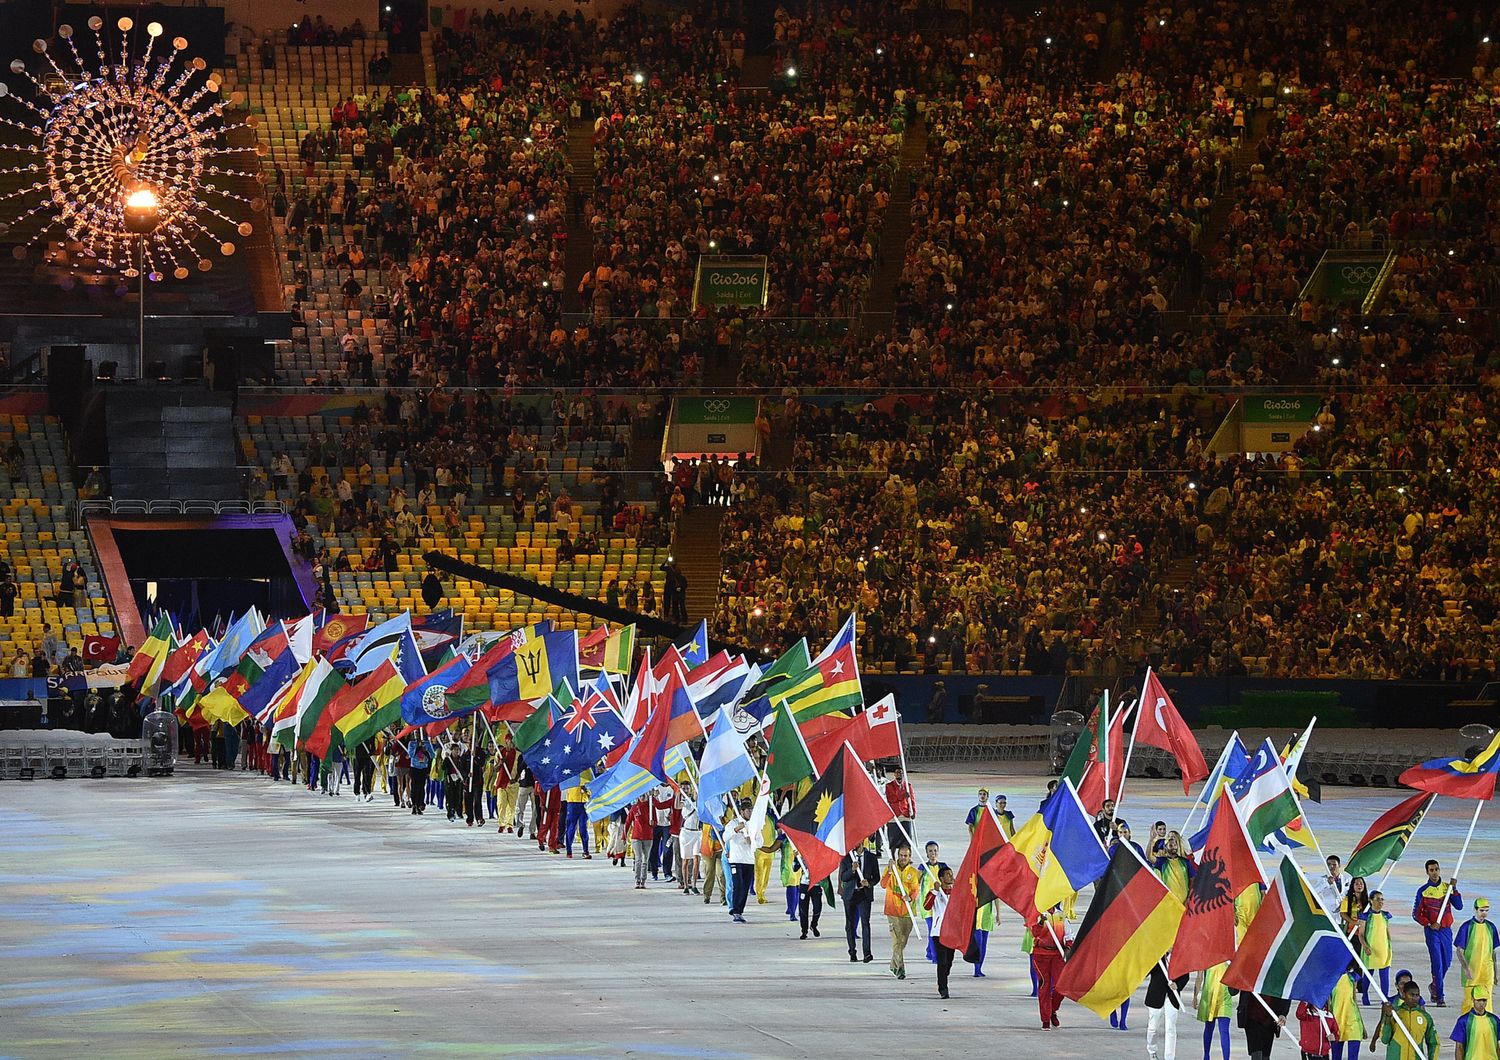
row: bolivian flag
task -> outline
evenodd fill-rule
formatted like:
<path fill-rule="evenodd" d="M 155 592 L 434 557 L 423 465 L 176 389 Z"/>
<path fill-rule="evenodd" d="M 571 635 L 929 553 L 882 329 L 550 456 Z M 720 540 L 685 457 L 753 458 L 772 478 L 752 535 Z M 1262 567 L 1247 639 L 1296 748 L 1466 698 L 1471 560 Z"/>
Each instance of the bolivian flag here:
<path fill-rule="evenodd" d="M 1131 995 L 1172 946 L 1185 908 L 1127 844 L 1118 844 L 1076 936 L 1074 947 L 1057 983 L 1061 993 L 1105 1018 Z"/>
<path fill-rule="evenodd" d="M 344 747 L 352 749 L 390 724 L 401 720 L 400 702 L 406 687 L 406 681 L 393 662 L 387 660 L 357 683 L 346 688 L 330 710 L 335 716 L 332 727 L 338 732 Z"/>

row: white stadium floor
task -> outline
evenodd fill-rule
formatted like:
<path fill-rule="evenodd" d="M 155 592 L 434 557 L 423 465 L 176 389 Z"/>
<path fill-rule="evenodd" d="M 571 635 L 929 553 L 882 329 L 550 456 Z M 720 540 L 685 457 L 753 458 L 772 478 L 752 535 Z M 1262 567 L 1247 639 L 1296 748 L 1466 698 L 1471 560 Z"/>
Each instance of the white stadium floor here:
<path fill-rule="evenodd" d="M 363 805 L 255 776 L 188 769 L 169 779 L 0 783 L 0 1056 L 419 1056 L 430 1055 L 784 1057 L 975 1056 L 1144 1057 L 1145 1011 L 1136 1002 L 1126 1034 L 1065 1001 L 1060 1031 L 1039 1031 L 1015 914 L 1003 909 L 982 980 L 958 961 L 948 1003 L 937 999 L 934 977 L 913 939 L 904 983 L 887 971 L 890 944 L 876 895 L 873 964 L 850 965 L 842 941 L 842 908 L 824 916 L 822 939 L 799 941 L 774 872 L 769 905 L 750 904 L 746 926 L 661 881 L 636 892 L 629 869 L 542 854 L 530 843 L 393 809 L 387 798 Z M 957 866 L 966 836 L 963 820 L 979 783 L 1006 794 L 1019 820 L 1035 808 L 1047 778 L 969 770 L 915 774 L 919 840 L 939 839 L 945 860 Z M 1425 857 L 1452 867 L 1473 806 L 1440 798 L 1390 882 L 1397 967 L 1410 966 L 1426 984 L 1426 952 L 1408 912 Z M 1325 850 L 1345 854 L 1372 818 L 1401 797 L 1392 789 L 1329 788 L 1308 813 Z M 1158 816 L 1179 827 L 1188 801 L 1174 782 L 1130 780 L 1121 812 L 1140 833 Z M 1499 817 L 1481 826 L 1460 887 L 1467 897 L 1489 894 L 1500 877 Z M 1201 1057 L 1201 1026 L 1186 1013 L 1179 1023 L 1179 1057 Z M 1453 1006 L 1437 1014 L 1444 1040 L 1458 1012 Z M 1244 1056 L 1243 1036 L 1235 1030 L 1233 1055 Z M 1276 1055 L 1297 1055 L 1285 1040 Z"/>

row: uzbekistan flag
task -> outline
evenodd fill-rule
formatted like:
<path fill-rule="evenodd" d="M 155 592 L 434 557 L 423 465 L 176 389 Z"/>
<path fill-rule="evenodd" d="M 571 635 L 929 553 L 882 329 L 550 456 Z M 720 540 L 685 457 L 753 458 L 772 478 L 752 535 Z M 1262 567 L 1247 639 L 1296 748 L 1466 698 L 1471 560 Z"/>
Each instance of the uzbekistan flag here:
<path fill-rule="evenodd" d="M 1430 793 L 1419 793 L 1398 804 L 1375 821 L 1357 845 L 1347 861 L 1345 870 L 1351 877 L 1372 875 L 1383 867 L 1386 862 L 1399 860 L 1411 837 L 1430 807 L 1436 796 Z"/>
<path fill-rule="evenodd" d="M 1497 781 L 1500 776 L 1500 733 L 1497 733 L 1488 746 L 1471 759 L 1456 758 L 1430 760 L 1403 772 L 1399 779 L 1402 784 L 1419 790 L 1457 798 L 1487 801 L 1495 797 Z"/>
<path fill-rule="evenodd" d="M 1074 948 L 1057 982 L 1060 992 L 1105 1018 L 1131 995 L 1172 946 L 1184 907 L 1128 844 L 1118 844 L 1077 933 Z"/>
<path fill-rule="evenodd" d="M 1298 868 L 1288 856 L 1283 858 L 1271 887 L 1264 898 L 1221 981 L 1230 988 L 1317 1005 L 1325 1005 L 1338 978 L 1346 972 L 1353 955 L 1347 940 L 1319 909 Z"/>

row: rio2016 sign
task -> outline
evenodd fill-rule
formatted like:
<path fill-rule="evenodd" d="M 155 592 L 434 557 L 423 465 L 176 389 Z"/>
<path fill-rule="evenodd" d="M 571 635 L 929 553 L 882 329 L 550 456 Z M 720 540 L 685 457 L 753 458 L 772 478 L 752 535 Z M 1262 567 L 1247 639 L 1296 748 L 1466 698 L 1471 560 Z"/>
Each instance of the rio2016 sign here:
<path fill-rule="evenodd" d="M 765 257 L 739 257 L 735 258 L 699 258 L 693 293 L 693 307 L 711 307 L 765 308 L 767 298 L 767 263 Z"/>

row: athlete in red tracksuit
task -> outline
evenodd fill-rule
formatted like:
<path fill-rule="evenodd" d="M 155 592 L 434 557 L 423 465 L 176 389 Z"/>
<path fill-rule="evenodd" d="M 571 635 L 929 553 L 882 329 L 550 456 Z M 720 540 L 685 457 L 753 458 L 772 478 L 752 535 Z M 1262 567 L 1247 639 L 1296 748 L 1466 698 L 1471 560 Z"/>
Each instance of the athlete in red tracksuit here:
<path fill-rule="evenodd" d="M 559 787 L 543 788 L 538 784 L 538 794 L 541 811 L 538 829 L 538 849 L 554 853 L 560 853 L 562 806 L 561 791 Z"/>
<path fill-rule="evenodd" d="M 1060 907 L 1055 907 L 1048 915 L 1037 917 L 1030 926 L 1033 939 L 1032 960 L 1038 976 L 1038 996 L 1041 1024 L 1044 1030 L 1059 1026 L 1058 1011 L 1062 997 L 1057 985 L 1064 963 L 1063 952 L 1071 943 L 1066 932 L 1066 920 L 1060 915 Z"/>

